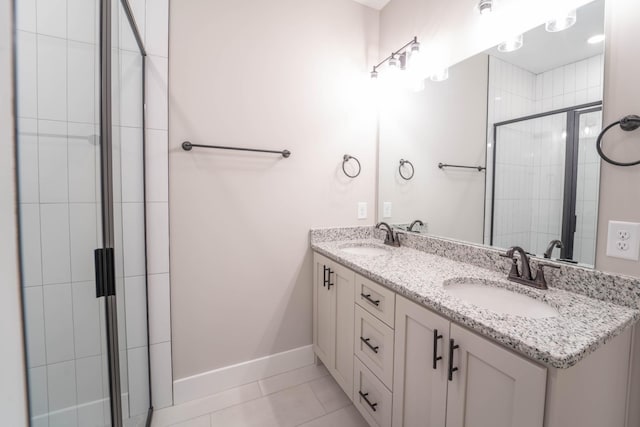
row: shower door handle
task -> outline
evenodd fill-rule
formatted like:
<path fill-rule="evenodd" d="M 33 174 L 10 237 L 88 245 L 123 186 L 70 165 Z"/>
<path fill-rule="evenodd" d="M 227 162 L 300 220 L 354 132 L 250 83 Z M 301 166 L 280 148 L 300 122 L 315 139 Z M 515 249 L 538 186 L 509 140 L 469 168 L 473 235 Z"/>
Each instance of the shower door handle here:
<path fill-rule="evenodd" d="M 115 295 L 115 271 L 114 252 L 113 248 L 102 248 L 94 250 L 95 279 L 96 291 L 96 298 Z"/>

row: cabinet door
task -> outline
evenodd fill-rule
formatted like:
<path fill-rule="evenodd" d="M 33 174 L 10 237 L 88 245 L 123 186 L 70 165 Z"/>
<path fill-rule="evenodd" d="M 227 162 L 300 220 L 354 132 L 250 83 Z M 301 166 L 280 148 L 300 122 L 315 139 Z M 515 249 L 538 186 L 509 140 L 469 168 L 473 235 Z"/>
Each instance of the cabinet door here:
<path fill-rule="evenodd" d="M 348 396 L 352 399 L 353 393 L 353 366 L 354 344 L 354 321 L 355 305 L 354 296 L 355 276 L 354 272 L 332 261 L 330 264 L 331 274 L 330 281 L 331 285 L 330 292 L 335 298 L 334 332 L 335 336 L 335 342 L 334 363 L 333 368 L 335 372 L 333 376 Z"/>
<path fill-rule="evenodd" d="M 438 315 L 398 295 L 396 300 L 394 373 L 393 396 L 393 427 L 441 427 L 445 425 L 447 386 L 446 345 L 449 339 L 449 321 Z M 436 358 L 434 369 L 434 353 Z"/>
<path fill-rule="evenodd" d="M 452 323 L 450 332 L 454 347 L 451 367 L 458 368 L 452 374 L 452 380 L 448 382 L 447 427 L 543 427 L 545 405 L 546 369 L 492 342 Z M 448 352 L 450 343 L 446 343 Z"/>
<path fill-rule="evenodd" d="M 318 254 L 314 254 L 313 316 L 313 335 L 314 351 L 329 370 L 335 363 L 335 335 L 336 321 L 335 294 L 328 286 L 328 278 L 330 266 L 330 261 L 326 258 Z"/>

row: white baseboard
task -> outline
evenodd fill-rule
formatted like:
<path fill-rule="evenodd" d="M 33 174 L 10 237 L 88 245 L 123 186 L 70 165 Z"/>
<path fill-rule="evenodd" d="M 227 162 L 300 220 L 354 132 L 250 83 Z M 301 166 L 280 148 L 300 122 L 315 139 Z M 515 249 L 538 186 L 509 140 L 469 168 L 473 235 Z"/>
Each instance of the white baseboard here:
<path fill-rule="evenodd" d="M 305 366 L 314 363 L 314 356 L 312 344 L 287 351 L 206 372 L 174 381 L 173 385 L 174 399 L 174 405 L 211 395 L 226 390 Z"/>

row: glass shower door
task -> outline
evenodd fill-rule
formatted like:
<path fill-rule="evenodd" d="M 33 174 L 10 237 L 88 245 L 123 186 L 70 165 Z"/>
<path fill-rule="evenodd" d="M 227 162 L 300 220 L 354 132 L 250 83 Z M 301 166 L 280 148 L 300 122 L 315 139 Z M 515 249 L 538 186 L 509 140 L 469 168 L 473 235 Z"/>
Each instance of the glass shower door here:
<path fill-rule="evenodd" d="M 107 334 L 104 299 L 97 299 L 93 251 L 104 244 L 101 190 L 100 88 L 98 2 L 90 0 L 70 5 L 69 13 L 57 13 L 58 3 L 38 2 L 36 7 L 28 0 L 16 0 L 17 16 L 17 137 L 21 260 L 30 416 L 32 426 L 111 426 Z"/>
<path fill-rule="evenodd" d="M 111 59 L 112 63 L 111 93 L 112 147 L 112 179 L 114 234 L 116 292 L 120 378 L 122 416 L 123 426 L 144 426 L 150 406 L 147 310 L 146 241 L 145 224 L 144 160 L 144 78 L 144 64 L 143 47 L 139 45 L 133 28 L 122 2 L 113 0 L 111 25 L 112 33 Z"/>

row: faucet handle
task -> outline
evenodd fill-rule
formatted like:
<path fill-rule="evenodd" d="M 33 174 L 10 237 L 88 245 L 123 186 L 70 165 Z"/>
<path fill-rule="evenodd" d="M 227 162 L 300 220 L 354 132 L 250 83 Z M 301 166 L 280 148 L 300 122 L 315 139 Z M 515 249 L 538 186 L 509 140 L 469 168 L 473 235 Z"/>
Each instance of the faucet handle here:
<path fill-rule="evenodd" d="M 560 266 L 557 265 L 540 262 L 537 269 L 535 280 L 537 287 L 541 289 L 548 289 L 546 279 L 544 273 L 544 269 L 545 267 L 557 269 L 560 269 Z"/>

